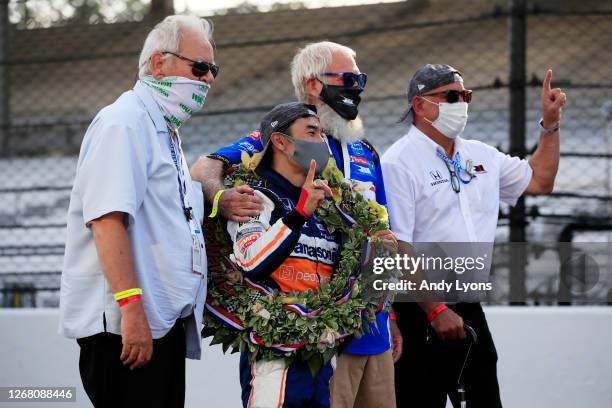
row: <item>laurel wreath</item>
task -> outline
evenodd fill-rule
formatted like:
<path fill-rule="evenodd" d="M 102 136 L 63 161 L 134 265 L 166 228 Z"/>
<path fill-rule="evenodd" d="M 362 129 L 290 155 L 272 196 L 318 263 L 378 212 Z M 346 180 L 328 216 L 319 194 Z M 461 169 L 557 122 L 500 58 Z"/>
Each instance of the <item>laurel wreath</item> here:
<path fill-rule="evenodd" d="M 211 344 L 222 344 L 223 351 L 239 352 L 248 351 L 251 361 L 261 358 L 276 359 L 283 357 L 290 361 L 297 358 L 306 362 L 313 374 L 334 356 L 345 337 L 362 335 L 370 326 L 363 321 L 375 322 L 375 312 L 385 301 L 386 293 L 370 290 L 372 274 L 359 273 L 351 286 L 346 286 L 350 278 L 361 267 L 364 245 L 370 236 L 375 256 L 390 255 L 381 242 L 372 237 L 377 231 L 389 228 L 386 209 L 375 202 L 366 200 L 359 192 L 355 193 L 351 182 L 344 179 L 333 158 L 329 162 L 322 174 L 333 192 L 333 199 L 327 200 L 317 211 L 318 218 L 331 234 L 339 230 L 343 240 L 338 267 L 329 282 L 321 282 L 317 292 L 310 291 L 283 293 L 275 291 L 269 296 L 244 285 L 242 271 L 228 260 L 233 247 L 226 231 L 227 222 L 220 218 L 204 228 L 208 258 L 209 270 L 208 304 L 223 308 L 241 321 L 246 330 L 237 330 L 226 325 L 207 312 L 205 318 L 206 329 L 204 337 L 213 336 Z M 259 161 L 259 152 L 251 156 L 243 152 L 241 163 L 230 168 L 223 183 L 228 187 L 246 184 L 257 186 L 260 181 L 254 169 Z M 288 309 L 286 305 L 300 305 L 310 310 L 321 310 L 316 316 L 306 317 Z M 337 208 L 354 219 L 356 225 L 347 225 Z M 386 271 L 375 279 L 391 279 L 397 271 Z M 291 344 L 295 349 L 279 351 L 277 345 Z M 336 301 L 344 295 L 344 302 L 338 305 Z M 256 335 L 258 342 L 252 341 Z"/>

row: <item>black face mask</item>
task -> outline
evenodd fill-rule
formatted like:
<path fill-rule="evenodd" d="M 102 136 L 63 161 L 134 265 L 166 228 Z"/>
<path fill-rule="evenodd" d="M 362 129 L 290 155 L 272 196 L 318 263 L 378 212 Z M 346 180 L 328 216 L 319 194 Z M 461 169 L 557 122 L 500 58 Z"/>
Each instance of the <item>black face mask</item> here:
<path fill-rule="evenodd" d="M 358 114 L 358 106 L 361 100 L 360 95 L 364 88 L 355 87 L 347 88 L 343 86 L 331 85 L 322 83 L 323 87 L 319 96 L 322 101 L 328 105 L 341 117 L 348 120 L 354 120 Z"/>

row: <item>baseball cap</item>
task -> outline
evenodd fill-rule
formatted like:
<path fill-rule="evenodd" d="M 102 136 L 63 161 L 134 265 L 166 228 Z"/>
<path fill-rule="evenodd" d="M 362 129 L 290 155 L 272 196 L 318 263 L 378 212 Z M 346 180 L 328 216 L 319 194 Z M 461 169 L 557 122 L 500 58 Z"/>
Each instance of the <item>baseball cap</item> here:
<path fill-rule="evenodd" d="M 263 158 L 266 154 L 272 133 L 277 132 L 286 132 L 286 129 L 292 125 L 297 119 L 311 117 L 317 117 L 317 110 L 315 106 L 301 102 L 290 102 L 277 105 L 270 111 L 264 115 L 260 125 L 260 136 L 263 149 L 261 156 Z"/>
<path fill-rule="evenodd" d="M 414 97 L 422 95 L 434 89 L 456 82 L 462 81 L 462 74 L 450 65 L 440 64 L 427 64 L 417 69 L 410 81 L 407 92 L 408 105 L 408 109 L 404 112 L 399 121 L 402 122 L 408 120 L 411 124 L 413 115 L 411 105 Z"/>

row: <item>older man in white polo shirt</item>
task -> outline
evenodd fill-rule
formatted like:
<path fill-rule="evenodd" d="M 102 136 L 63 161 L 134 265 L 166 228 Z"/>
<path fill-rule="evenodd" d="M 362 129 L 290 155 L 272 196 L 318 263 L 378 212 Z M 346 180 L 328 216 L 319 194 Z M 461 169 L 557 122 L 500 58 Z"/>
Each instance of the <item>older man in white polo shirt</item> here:
<path fill-rule="evenodd" d="M 185 357 L 199 359 L 201 352 L 200 337 L 207 268 L 200 222 L 203 214 L 201 188 L 193 185 L 182 151 L 178 128 L 201 106 L 219 68 L 213 64 L 212 29 L 207 21 L 191 16 L 168 16 L 150 32 L 144 44 L 139 63 L 139 79 L 134 87 L 98 113 L 87 131 L 82 144 L 69 208 L 66 250 L 61 285 L 60 312 L 60 332 L 69 338 L 76 338 L 80 347 L 80 372 L 85 390 L 95 407 L 183 407 L 185 392 Z"/>
<path fill-rule="evenodd" d="M 500 201 L 513 205 L 522 194 L 546 194 L 552 191 L 559 161 L 559 123 L 566 96 L 560 89 L 551 89 L 552 70 L 547 72 L 542 89 L 542 113 L 540 143 L 529 161 L 507 155 L 479 141 L 465 139 L 460 136 L 466 126 L 472 91 L 464 89 L 461 73 L 450 66 L 428 64 L 417 70 L 410 82 L 408 92 L 409 108 L 404 116 L 411 123 L 408 133 L 390 147 L 382 159 L 390 217 L 393 221 L 393 229 L 401 245 L 430 242 L 494 242 Z M 470 362 L 464 375 L 468 408 L 501 408 L 496 371 L 497 354 L 480 303 L 458 303 L 451 305 L 433 302 L 395 304 L 398 325 L 406 341 L 404 353 L 396 366 L 396 385 L 397 405 L 424 408 L 444 408 L 448 394 L 455 407 L 459 407 L 457 381 L 466 350 L 459 340 L 465 337 L 464 321 L 476 330 L 480 342 L 472 350 Z"/>

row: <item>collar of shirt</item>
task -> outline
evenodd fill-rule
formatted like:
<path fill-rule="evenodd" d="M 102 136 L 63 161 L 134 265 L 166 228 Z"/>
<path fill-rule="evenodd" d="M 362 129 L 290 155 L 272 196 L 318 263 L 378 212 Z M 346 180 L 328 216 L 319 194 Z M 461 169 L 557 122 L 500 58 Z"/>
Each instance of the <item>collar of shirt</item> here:
<path fill-rule="evenodd" d="M 442 147 L 419 129 L 416 126 L 412 125 L 407 133 L 406 137 L 415 139 L 419 141 L 423 147 L 432 152 L 433 155 L 437 157 L 436 149 Z M 459 151 L 462 159 L 464 155 L 461 151 L 463 146 L 463 140 L 461 137 L 457 137 L 454 143 L 453 156 Z"/>
<path fill-rule="evenodd" d="M 283 176 L 274 170 L 268 167 L 262 169 L 260 174 L 263 179 L 267 179 L 275 185 L 275 189 L 280 189 L 283 195 L 285 195 L 294 201 L 296 205 L 301 193 L 301 187 L 295 186 L 288 180 Z"/>
<path fill-rule="evenodd" d="M 133 89 L 133 90 L 145 106 L 148 113 L 154 124 L 156 128 L 157 132 L 168 132 L 168 127 L 166 122 L 163 117 L 161 110 L 151 95 L 149 89 L 139 81 L 137 81 Z"/>

